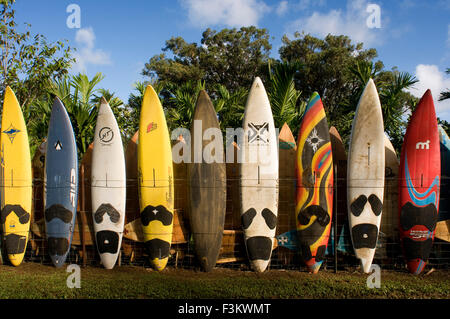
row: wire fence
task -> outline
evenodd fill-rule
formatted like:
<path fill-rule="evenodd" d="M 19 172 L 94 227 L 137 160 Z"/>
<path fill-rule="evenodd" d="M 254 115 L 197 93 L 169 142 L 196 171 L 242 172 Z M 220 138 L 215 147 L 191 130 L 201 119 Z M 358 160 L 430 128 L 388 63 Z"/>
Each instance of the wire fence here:
<path fill-rule="evenodd" d="M 246 270 L 251 270 L 247 256 L 241 222 L 240 212 L 238 166 L 227 164 L 227 197 L 225 221 L 222 245 L 216 267 L 225 267 Z M 296 178 L 280 176 L 279 183 L 278 224 L 269 269 L 279 269 L 307 271 L 306 265 L 302 262 L 301 249 L 287 246 L 284 242 L 289 234 L 295 234 L 296 226 L 295 214 Z M 333 214 L 330 236 L 326 253 L 321 269 L 328 271 L 355 271 L 359 266 L 359 262 L 354 255 L 348 226 L 347 207 L 346 178 L 335 178 Z M 188 183 L 185 166 L 179 165 L 174 169 L 175 205 L 173 240 L 170 251 L 168 267 L 192 269 L 200 268 L 195 256 L 194 244 L 189 225 L 188 206 Z M 383 269 L 404 270 L 405 266 L 398 229 L 397 177 L 385 177 L 385 195 L 381 229 L 379 233 L 375 257 L 373 263 L 380 265 Z M 90 179 L 82 176 L 80 186 L 77 217 L 70 252 L 66 262 L 92 266 L 101 267 L 100 258 L 96 250 L 92 216 L 90 208 Z M 128 265 L 151 267 L 139 230 L 139 219 L 138 180 L 130 177 L 127 181 L 127 193 L 125 226 L 119 258 L 115 266 Z M 35 178 L 33 184 L 33 208 L 29 238 L 24 261 L 52 265 L 48 252 L 45 236 L 44 208 L 43 197 L 44 186 L 42 178 Z M 428 263 L 429 267 L 448 269 L 450 265 L 450 242 L 439 238 L 435 237 Z M 450 201 L 445 192 L 441 192 L 441 214 L 448 214 L 446 201 Z M 449 178 L 441 177 L 441 189 L 445 189 L 450 182 Z M 445 232 L 441 230 L 441 238 L 445 239 Z M 8 260 L 4 254 L 3 261 Z"/>

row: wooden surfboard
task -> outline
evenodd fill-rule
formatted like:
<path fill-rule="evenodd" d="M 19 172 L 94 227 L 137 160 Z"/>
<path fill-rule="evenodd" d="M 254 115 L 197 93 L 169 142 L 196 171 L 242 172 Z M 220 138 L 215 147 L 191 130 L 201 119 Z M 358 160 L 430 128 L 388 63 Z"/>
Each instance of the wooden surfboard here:
<path fill-rule="evenodd" d="M 390 244 L 399 242 L 398 217 L 398 185 L 399 161 L 395 150 L 387 135 L 385 133 L 385 182 L 384 195 L 383 212 L 381 222 L 379 240 L 376 255 L 377 257 L 386 258 L 390 253 Z"/>
<path fill-rule="evenodd" d="M 173 168 L 171 146 L 169 133 L 163 109 L 158 96 L 152 86 L 148 85 L 145 91 L 142 103 L 139 126 L 138 161 L 141 221 L 142 223 L 146 249 L 154 268 L 159 271 L 163 270 L 167 265 L 172 237 L 173 225 L 174 195 Z"/>
<path fill-rule="evenodd" d="M 348 227 L 347 198 L 347 154 L 341 137 L 336 128 L 332 126 L 329 131 L 333 158 L 333 168 L 336 188 L 337 198 L 333 200 L 333 211 L 337 220 L 337 230 L 335 236 L 337 243 L 337 250 L 344 253 L 348 253 L 352 251 L 350 235 Z"/>
<path fill-rule="evenodd" d="M 226 209 L 226 169 L 224 161 L 223 139 L 216 113 L 209 97 L 203 89 L 199 94 L 195 108 L 191 130 L 191 162 L 188 166 L 188 172 L 190 209 L 189 213 L 191 230 L 193 237 L 195 253 L 203 270 L 208 272 L 214 267 L 219 255 L 223 235 Z M 207 129 L 214 129 L 216 135 L 210 136 L 203 135 Z M 203 154 L 214 154 L 214 157 L 204 157 Z M 214 146 L 214 153 L 210 148 Z"/>
<path fill-rule="evenodd" d="M 432 246 L 439 209 L 439 195 L 441 167 L 439 135 L 435 110 L 431 92 L 427 90 L 422 97 L 411 117 L 406 132 L 401 153 L 399 191 L 399 227 L 403 250 L 408 269 L 412 274 L 420 274 L 426 265 Z"/>
<path fill-rule="evenodd" d="M 1 195 L 1 219 L 4 243 L 8 257 L 12 265 L 18 266 L 22 263 L 27 245 L 29 234 L 32 203 L 32 181 L 31 160 L 27 130 L 20 105 L 14 93 L 8 85 L 5 91 L 1 127 L 1 187 L 0 191 Z"/>
<path fill-rule="evenodd" d="M 302 257 L 310 272 L 317 273 L 323 261 L 328 244 L 331 226 L 333 207 L 333 158 L 328 125 L 323 105 L 318 94 L 313 93 L 306 108 L 299 128 L 296 167 L 297 183 L 296 214 L 297 227 Z"/>
<path fill-rule="evenodd" d="M 449 242 L 450 242 L 450 139 L 445 131 L 442 126 L 438 125 L 440 143 L 441 165 L 441 178 L 440 193 L 439 208 L 438 221 L 436 226 L 435 235 L 436 238 Z"/>
<path fill-rule="evenodd" d="M 94 145 L 92 155 L 91 188 L 93 221 L 97 250 L 100 256 L 103 266 L 107 269 L 113 269 L 120 251 L 124 225 L 125 213 L 126 191 L 125 159 L 121 135 L 116 119 L 107 101 L 102 97 L 98 114 L 94 136 Z"/>
<path fill-rule="evenodd" d="M 348 216 L 352 242 L 356 257 L 360 260 L 362 269 L 365 273 L 369 273 L 375 252 L 382 215 L 384 188 L 385 162 L 384 130 L 381 106 L 376 87 L 371 78 L 367 84 L 359 100 L 352 126 L 348 158 L 347 178 Z"/>
<path fill-rule="evenodd" d="M 126 207 L 125 222 L 126 224 L 140 217 L 139 198 L 139 187 L 138 164 L 138 159 L 137 155 L 139 131 L 137 131 L 128 142 L 126 148 L 125 152 L 126 172 L 127 181 L 126 192 Z"/>
<path fill-rule="evenodd" d="M 279 248 L 278 251 L 278 260 L 285 265 L 291 264 L 295 253 L 298 249 L 290 241 L 291 236 L 287 235 L 291 231 L 295 231 L 295 237 L 297 237 L 296 232 L 295 209 L 296 187 L 295 163 L 296 159 L 296 142 L 291 130 L 285 122 L 278 136 L 279 144 L 279 206 L 278 221 L 276 231 L 276 237 Z"/>
<path fill-rule="evenodd" d="M 55 98 L 52 109 L 48 131 L 44 181 L 45 185 L 45 194 L 44 199 L 46 227 L 46 235 L 48 243 L 49 254 L 55 267 L 61 267 L 64 263 L 69 252 L 76 220 L 78 189 L 78 172 L 77 149 L 73 129 L 69 117 L 63 104 L 58 98 Z"/>
<path fill-rule="evenodd" d="M 241 177 L 240 181 L 241 203 L 241 217 L 247 253 L 252 267 L 256 272 L 261 272 L 266 269 L 270 261 L 277 223 L 278 205 L 278 167 L 279 167 L 277 138 L 270 103 L 261 79 L 256 77 L 250 90 L 246 104 L 243 122 L 244 133 L 241 150 Z"/>

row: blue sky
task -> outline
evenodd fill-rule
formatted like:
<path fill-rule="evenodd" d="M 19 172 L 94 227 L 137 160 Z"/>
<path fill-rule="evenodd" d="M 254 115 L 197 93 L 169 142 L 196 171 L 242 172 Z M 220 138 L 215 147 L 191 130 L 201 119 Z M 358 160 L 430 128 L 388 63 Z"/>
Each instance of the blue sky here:
<path fill-rule="evenodd" d="M 420 97 L 428 87 L 432 90 L 438 115 L 450 122 L 450 102 L 436 102 L 440 91 L 450 87 L 450 76 L 443 72 L 450 67 L 450 0 L 427 1 L 413 0 L 386 1 L 348 0 L 341 1 L 323 0 L 180 0 L 158 1 L 131 0 L 126 2 L 75 0 L 44 0 L 38 1 L 18 0 L 15 5 L 17 21 L 30 23 L 32 33 L 42 33 L 50 41 L 67 39 L 71 47 L 77 48 L 78 64 L 73 67 L 72 74 L 83 70 L 91 77 L 97 72 L 102 72 L 106 78 L 98 85 L 112 91 L 126 102 L 133 89 L 133 82 L 145 80 L 140 74 L 146 62 L 154 55 L 161 53 L 166 40 L 173 36 L 181 36 L 188 42 L 200 42 L 202 32 L 208 27 L 218 30 L 225 28 L 253 25 L 266 28 L 272 37 L 272 56 L 277 58 L 282 36 L 286 34 L 291 37 L 295 31 L 304 31 L 323 38 L 327 33 L 348 35 L 355 41 L 363 41 L 366 48 L 375 47 L 387 69 L 394 67 L 415 75 L 420 81 L 410 93 Z M 68 28 L 67 19 L 70 15 L 66 10 L 71 3 L 80 7 L 80 28 Z M 380 7 L 380 25 L 370 28 L 367 23 L 368 19 L 373 22 L 371 4 Z"/>

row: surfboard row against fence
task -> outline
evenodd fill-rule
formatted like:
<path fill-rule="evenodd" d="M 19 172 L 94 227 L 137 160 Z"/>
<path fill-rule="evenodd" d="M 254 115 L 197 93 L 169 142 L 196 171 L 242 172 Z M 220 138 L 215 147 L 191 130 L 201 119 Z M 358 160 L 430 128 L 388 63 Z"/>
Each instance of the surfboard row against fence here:
<path fill-rule="evenodd" d="M 336 167 L 345 148 L 337 149 L 332 142 L 339 135 L 334 128 L 329 130 L 323 105 L 317 93 L 312 94 L 302 119 L 296 144 L 286 124 L 282 129 L 279 146 L 270 105 L 262 82 L 257 76 L 251 87 L 245 109 L 243 124 L 244 138 L 240 146 L 242 156 L 253 156 L 252 160 L 243 157 L 239 162 L 239 193 L 241 225 L 248 258 L 253 269 L 261 273 L 267 268 L 274 247 L 294 242 L 310 272 L 316 273 L 322 264 L 329 240 L 333 212 L 334 180 L 345 172 L 347 203 L 341 211 L 346 211 L 353 248 L 364 272 L 369 272 L 375 252 L 384 210 L 397 209 L 398 229 L 407 266 L 411 273 L 419 274 L 423 270 L 430 253 L 438 220 L 441 166 L 439 134 L 433 101 L 429 90 L 425 92 L 412 115 L 403 142 L 398 179 L 398 208 L 393 208 L 392 201 L 384 204 L 386 156 L 384 148 L 393 149 L 384 131 L 381 105 L 374 82 L 369 80 L 360 98 L 353 121 L 346 167 L 337 173 Z M 168 262 L 174 229 L 174 173 L 171 143 L 163 109 L 155 90 L 149 84 L 143 98 L 139 126 L 138 148 L 137 152 L 140 217 L 133 227 L 139 227 L 152 265 L 156 270 L 163 270 Z M 92 220 L 97 250 L 104 268 L 113 269 L 118 257 L 124 232 L 126 195 L 126 172 L 124 150 L 117 122 L 106 100 L 102 97 L 96 125 L 92 153 L 91 187 Z M 77 211 L 79 180 L 76 142 L 70 119 L 62 102 L 55 97 L 50 119 L 45 154 L 44 199 L 45 234 L 49 254 L 55 267 L 63 266 L 70 250 Z M 1 218 L 4 248 L 12 265 L 19 266 L 23 260 L 29 235 L 32 203 L 32 171 L 27 131 L 19 103 L 11 89 L 6 87 L 1 129 Z M 225 162 L 199 160 L 187 164 L 187 177 L 189 225 L 198 262 L 205 271 L 209 271 L 216 265 L 223 240 L 227 193 Z M 200 91 L 191 123 L 201 120 L 202 126 L 191 125 L 191 137 L 202 136 L 200 140 L 192 138 L 190 147 L 192 158 L 196 150 L 207 150 L 211 141 L 204 137 L 208 129 L 214 128 L 221 135 L 218 119 L 210 99 L 205 91 Z M 279 174 L 281 170 L 295 170 L 297 184 L 293 186 L 296 193 L 295 207 L 286 218 L 295 220 L 296 227 L 276 236 L 276 229 L 280 222 L 278 214 L 280 193 Z M 296 150 L 295 167 L 279 167 L 279 157 L 282 149 Z M 223 156 L 223 137 L 215 136 L 215 155 Z"/>

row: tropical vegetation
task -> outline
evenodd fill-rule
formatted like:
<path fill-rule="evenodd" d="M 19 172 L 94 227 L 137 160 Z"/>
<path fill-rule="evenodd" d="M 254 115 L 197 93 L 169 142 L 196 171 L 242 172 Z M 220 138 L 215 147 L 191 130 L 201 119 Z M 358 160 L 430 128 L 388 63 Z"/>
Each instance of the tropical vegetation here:
<path fill-rule="evenodd" d="M 92 140 L 99 103 L 102 96 L 109 102 L 116 116 L 125 144 L 138 129 L 141 103 L 147 85 L 151 84 L 159 95 L 165 111 L 169 128 L 190 127 L 196 101 L 200 90 L 206 90 L 214 105 L 222 129 L 241 126 L 247 95 L 255 76 L 260 76 L 266 88 L 277 128 L 287 122 L 296 136 L 309 97 L 315 92 L 319 93 L 325 107 L 330 127 L 335 125 L 345 142 L 348 139 L 354 114 L 359 97 L 369 78 L 373 78 L 378 89 L 383 111 L 385 130 L 390 137 L 396 149 L 400 149 L 408 117 L 418 100 L 405 91 L 418 81 L 411 75 L 396 69 L 386 70 L 375 48 L 364 48 L 363 43 L 354 43 L 349 37 L 342 35 L 329 35 L 322 39 L 298 32 L 291 38 L 283 37 L 278 60 L 271 57 L 272 47 L 268 30 L 251 26 L 238 29 L 204 30 L 199 44 L 186 42 L 182 37 L 173 37 L 166 41 L 161 53 L 151 56 L 142 71 L 145 81 L 137 81 L 127 101 L 122 101 L 111 91 L 100 86 L 105 75 L 98 73 L 91 78 L 84 74 L 70 74 L 71 66 L 75 61 L 65 40 L 49 44 L 43 35 L 31 33 L 31 26 L 23 33 L 19 32 L 15 21 L 14 0 L 5 0 L 0 3 L 0 96 L 7 85 L 11 86 L 20 101 L 27 122 L 32 150 L 45 140 L 51 110 L 55 97 L 59 97 L 66 107 L 73 125 L 80 157 L 85 153 Z M 442 92 L 440 99 L 449 99 L 449 92 Z"/>

